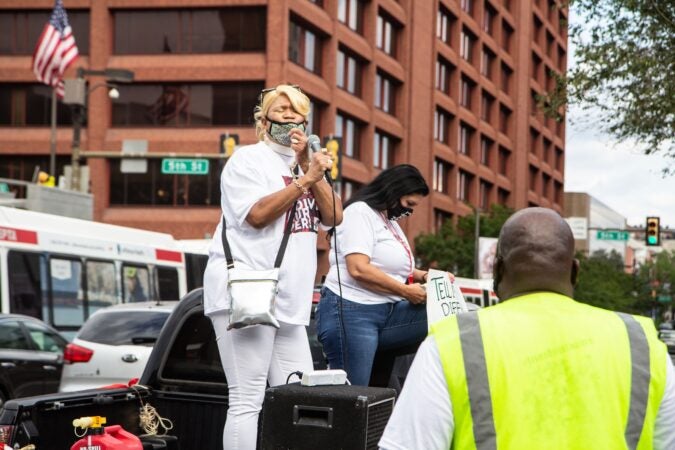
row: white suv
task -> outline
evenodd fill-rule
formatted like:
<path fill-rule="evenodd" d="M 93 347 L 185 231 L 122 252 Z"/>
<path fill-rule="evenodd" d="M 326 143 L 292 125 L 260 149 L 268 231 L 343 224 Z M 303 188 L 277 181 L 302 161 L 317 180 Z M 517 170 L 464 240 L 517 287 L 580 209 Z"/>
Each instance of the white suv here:
<path fill-rule="evenodd" d="M 140 377 L 144 369 L 153 346 L 165 322 L 178 302 L 154 302 L 125 303 L 98 310 L 85 322 L 71 343 L 67 345 L 64 354 L 64 363 L 59 392 L 65 392 L 95 388 L 121 383 L 126 384 L 132 379 Z"/>

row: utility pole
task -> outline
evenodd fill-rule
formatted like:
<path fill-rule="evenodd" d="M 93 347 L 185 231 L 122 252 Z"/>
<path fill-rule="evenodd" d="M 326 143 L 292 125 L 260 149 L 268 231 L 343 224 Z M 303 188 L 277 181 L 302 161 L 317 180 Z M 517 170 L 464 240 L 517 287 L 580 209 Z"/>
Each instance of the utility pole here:
<path fill-rule="evenodd" d="M 480 263 L 479 256 L 479 245 L 480 223 L 480 213 L 481 211 L 479 207 L 475 207 L 475 228 L 474 233 L 475 237 L 474 250 L 474 278 L 477 279 L 479 278 Z"/>

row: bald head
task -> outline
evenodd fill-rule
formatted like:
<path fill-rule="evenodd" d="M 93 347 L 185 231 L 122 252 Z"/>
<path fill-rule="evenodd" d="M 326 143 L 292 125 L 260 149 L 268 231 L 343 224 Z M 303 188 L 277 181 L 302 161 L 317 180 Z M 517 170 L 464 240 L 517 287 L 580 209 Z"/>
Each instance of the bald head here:
<path fill-rule="evenodd" d="M 560 215 L 551 209 L 541 208 L 526 208 L 515 213 L 506 221 L 500 232 L 494 275 L 495 281 L 495 289 L 502 300 L 530 292 L 539 291 L 551 291 L 572 297 L 578 264 L 574 259 L 574 239 L 570 228 Z"/>

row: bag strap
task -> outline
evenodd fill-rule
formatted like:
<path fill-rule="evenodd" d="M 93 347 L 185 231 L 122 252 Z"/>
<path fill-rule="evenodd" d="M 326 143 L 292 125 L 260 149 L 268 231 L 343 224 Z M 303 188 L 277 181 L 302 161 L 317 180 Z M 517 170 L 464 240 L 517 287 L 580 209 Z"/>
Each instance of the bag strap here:
<path fill-rule="evenodd" d="M 274 268 L 279 268 L 282 262 L 288 242 L 291 232 L 291 228 L 294 221 L 297 207 L 297 202 L 296 200 L 290 210 L 290 214 L 286 223 L 283 238 L 274 263 Z M 228 270 L 234 267 L 234 262 L 226 234 L 226 224 L 225 217 L 223 214 L 222 221 L 222 241 Z"/>

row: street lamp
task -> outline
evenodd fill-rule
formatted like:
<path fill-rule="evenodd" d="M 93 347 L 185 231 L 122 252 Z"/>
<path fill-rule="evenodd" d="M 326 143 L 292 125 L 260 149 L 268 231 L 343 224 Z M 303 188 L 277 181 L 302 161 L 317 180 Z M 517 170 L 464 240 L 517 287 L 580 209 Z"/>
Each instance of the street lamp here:
<path fill-rule="evenodd" d="M 80 160 L 81 129 L 85 119 L 88 105 L 88 95 L 96 89 L 102 86 L 109 87 L 108 96 L 114 99 L 119 98 L 119 91 L 114 83 L 129 83 L 133 81 L 134 77 L 134 72 L 126 69 L 115 69 L 111 68 L 102 70 L 89 70 L 82 68 L 78 68 L 77 73 L 77 78 L 64 80 L 64 96 L 63 103 L 71 105 L 73 114 L 73 133 L 71 157 L 71 176 L 70 189 L 79 191 L 80 179 Z M 84 76 L 103 76 L 107 80 L 103 83 L 100 83 L 87 90 L 87 82 Z"/>

